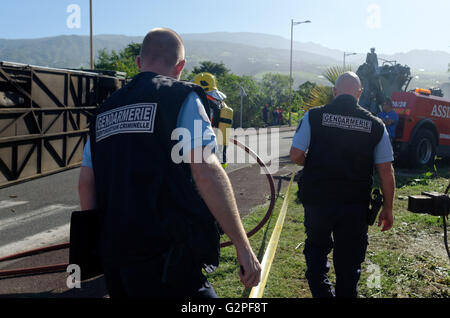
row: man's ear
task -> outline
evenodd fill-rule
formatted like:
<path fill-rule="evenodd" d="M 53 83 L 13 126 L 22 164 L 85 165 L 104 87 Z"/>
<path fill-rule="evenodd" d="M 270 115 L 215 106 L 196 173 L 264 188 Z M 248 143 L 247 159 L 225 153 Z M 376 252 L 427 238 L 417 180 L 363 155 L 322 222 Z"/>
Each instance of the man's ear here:
<path fill-rule="evenodd" d="M 177 77 L 180 77 L 183 70 L 186 64 L 186 60 L 183 60 L 179 62 L 175 67 L 175 72 Z"/>
<path fill-rule="evenodd" d="M 143 69 L 142 68 L 141 61 L 142 63 L 141 56 L 137 56 L 136 59 L 136 63 L 139 70 Z"/>
<path fill-rule="evenodd" d="M 359 100 L 363 92 L 363 90 L 362 88 L 358 94 L 357 99 Z"/>

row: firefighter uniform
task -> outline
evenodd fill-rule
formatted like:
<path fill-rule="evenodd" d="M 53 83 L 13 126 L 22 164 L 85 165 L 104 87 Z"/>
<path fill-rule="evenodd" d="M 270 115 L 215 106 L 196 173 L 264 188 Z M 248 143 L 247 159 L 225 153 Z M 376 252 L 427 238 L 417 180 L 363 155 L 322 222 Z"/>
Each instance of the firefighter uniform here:
<path fill-rule="evenodd" d="M 90 137 L 92 160 L 96 183 L 97 205 L 101 215 L 101 236 L 100 243 L 107 287 L 112 297 L 150 297 L 154 298 L 217 297 L 202 273 L 202 267 L 212 271 L 218 266 L 220 238 L 217 225 L 212 215 L 196 189 L 188 163 L 176 164 L 171 157 L 172 150 L 177 142 L 171 139 L 172 132 L 177 128 L 177 120 L 184 101 L 191 93 L 196 92 L 208 114 L 208 103 L 204 91 L 198 86 L 147 72 L 138 75 L 125 87 L 114 94 L 100 107 L 91 126 Z"/>
<path fill-rule="evenodd" d="M 305 225 L 307 236 L 304 252 L 308 268 L 306 274 L 313 296 L 317 298 L 340 297 L 357 297 L 361 266 L 364 261 L 368 244 L 368 213 L 373 182 L 374 165 L 393 161 L 392 149 L 385 126 L 380 120 L 359 106 L 356 99 L 349 95 L 341 95 L 331 104 L 311 110 L 307 117 L 308 123 L 303 123 L 294 140 L 294 147 L 308 152 L 303 175 L 300 181 L 300 198 L 305 208 Z M 334 290 L 327 276 L 330 266 L 327 256 L 334 248 L 334 265 L 336 273 L 336 289 Z M 310 134 L 306 145 L 295 146 L 296 140 L 303 133 Z M 305 126 L 309 123 L 310 129 L 306 132 Z"/>
<path fill-rule="evenodd" d="M 225 103 L 226 95 L 218 90 L 216 77 L 209 73 L 200 73 L 195 76 L 194 83 L 202 87 L 206 93 L 211 111 L 210 115 L 213 127 L 218 130 L 218 144 L 220 148 L 217 154 L 222 155 L 221 161 L 224 168 L 228 167 L 227 160 L 227 149 L 230 139 L 230 129 L 232 128 L 233 124 L 234 111 Z"/>

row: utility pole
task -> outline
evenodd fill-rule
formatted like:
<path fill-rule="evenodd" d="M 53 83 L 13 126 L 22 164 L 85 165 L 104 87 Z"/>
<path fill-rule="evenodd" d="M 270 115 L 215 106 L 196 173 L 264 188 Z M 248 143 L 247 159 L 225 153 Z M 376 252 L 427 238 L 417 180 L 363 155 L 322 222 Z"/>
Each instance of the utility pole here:
<path fill-rule="evenodd" d="M 93 40 L 93 0 L 90 0 L 90 67 L 92 71 L 95 67 L 94 55 Z"/>
<path fill-rule="evenodd" d="M 344 56 L 343 69 L 344 73 L 346 70 L 346 57 L 349 56 L 357 55 L 357 53 L 348 53 L 344 52 Z"/>
<path fill-rule="evenodd" d="M 291 41 L 290 62 L 290 76 L 289 103 L 289 126 L 292 126 L 292 95 L 293 75 L 293 36 L 294 26 L 307 23 L 311 23 L 311 21 L 309 20 L 301 22 L 295 22 L 292 18 L 291 23 Z"/>
<path fill-rule="evenodd" d="M 289 125 L 291 128 L 292 124 L 292 95 L 293 75 L 293 33 L 294 25 L 294 21 L 292 18 L 291 23 L 291 41 L 290 60 L 290 81 L 289 86 L 290 84 L 289 97 Z"/>
<path fill-rule="evenodd" d="M 244 88 L 241 85 L 240 87 L 240 91 L 239 95 L 241 98 L 241 104 L 240 121 L 240 127 L 243 128 L 243 103 L 244 97 L 247 97 L 247 95 Z"/>
<path fill-rule="evenodd" d="M 292 88 L 293 70 L 293 33 L 294 25 L 294 21 L 292 18 L 291 23 L 291 40 L 290 59 L 290 82 L 289 99 L 290 104 L 292 101 Z M 291 125 L 291 117 L 289 120 L 289 124 Z"/>

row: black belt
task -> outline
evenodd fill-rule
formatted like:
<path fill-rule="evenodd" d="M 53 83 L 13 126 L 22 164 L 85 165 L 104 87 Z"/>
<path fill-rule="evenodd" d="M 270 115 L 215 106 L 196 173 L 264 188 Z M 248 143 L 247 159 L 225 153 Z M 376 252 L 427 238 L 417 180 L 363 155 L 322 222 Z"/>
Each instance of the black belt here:
<path fill-rule="evenodd" d="M 232 125 L 233 124 L 233 120 L 229 119 L 221 118 L 220 117 L 219 122 L 228 124 Z"/>

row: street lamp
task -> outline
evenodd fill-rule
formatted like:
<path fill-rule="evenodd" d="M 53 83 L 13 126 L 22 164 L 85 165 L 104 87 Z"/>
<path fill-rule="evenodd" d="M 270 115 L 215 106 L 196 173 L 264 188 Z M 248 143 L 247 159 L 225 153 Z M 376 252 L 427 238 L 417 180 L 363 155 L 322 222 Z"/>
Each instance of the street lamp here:
<path fill-rule="evenodd" d="M 344 57 L 343 70 L 345 73 L 346 65 L 346 57 L 351 56 L 357 55 L 357 53 L 350 53 L 344 52 Z"/>
<path fill-rule="evenodd" d="M 291 109 L 292 99 L 292 95 L 293 75 L 293 34 L 294 26 L 296 26 L 302 24 L 313 23 L 309 20 L 300 22 L 295 22 L 292 18 L 291 23 L 291 43 L 290 62 L 290 82 L 289 101 L 290 105 L 289 114 L 289 126 L 292 126 L 292 120 L 291 122 L 292 116 Z"/>
<path fill-rule="evenodd" d="M 93 37 L 93 5 L 92 0 L 90 0 L 90 67 L 92 71 L 95 67 L 94 58 Z"/>
<path fill-rule="evenodd" d="M 240 121 L 240 127 L 243 128 L 243 101 L 246 96 L 247 98 L 247 94 L 244 88 L 240 85 L 239 84 L 240 89 L 239 96 L 241 99 L 241 104 Z"/>

